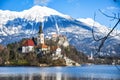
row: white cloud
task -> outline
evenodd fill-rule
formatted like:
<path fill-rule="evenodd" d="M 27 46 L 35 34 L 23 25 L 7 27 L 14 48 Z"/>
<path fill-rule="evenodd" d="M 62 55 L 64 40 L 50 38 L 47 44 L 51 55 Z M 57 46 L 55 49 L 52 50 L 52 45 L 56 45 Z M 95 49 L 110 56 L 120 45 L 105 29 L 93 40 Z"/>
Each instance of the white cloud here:
<path fill-rule="evenodd" d="M 111 6 L 106 8 L 108 10 L 120 10 L 120 8 L 118 7 Z"/>
<path fill-rule="evenodd" d="M 34 4 L 37 5 L 46 5 L 51 1 L 49 0 L 34 0 Z"/>
<path fill-rule="evenodd" d="M 111 6 L 106 8 L 109 10 L 116 10 L 120 8 L 117 7 Z"/>
<path fill-rule="evenodd" d="M 109 15 L 113 15 L 114 17 L 113 13 L 116 14 L 118 14 L 120 10 L 120 8 L 118 7 L 113 6 L 109 6 L 103 9 L 99 9 L 104 13 Z"/>

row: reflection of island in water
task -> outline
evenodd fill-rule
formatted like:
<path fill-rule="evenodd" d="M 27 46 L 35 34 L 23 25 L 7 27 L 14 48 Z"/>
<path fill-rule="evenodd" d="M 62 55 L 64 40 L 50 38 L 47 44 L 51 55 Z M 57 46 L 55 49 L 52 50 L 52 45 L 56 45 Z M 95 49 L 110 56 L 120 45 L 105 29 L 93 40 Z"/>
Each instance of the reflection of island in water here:
<path fill-rule="evenodd" d="M 70 76 L 66 75 L 61 74 L 63 73 L 58 73 L 50 75 L 44 74 L 45 73 L 41 74 L 37 75 L 39 74 L 35 75 L 36 74 L 23 75 L 18 75 L 4 76 L 0 76 L 0 80 L 112 80 L 110 79 L 103 78 L 99 78 L 87 77 L 89 78 L 85 77 L 80 77 L 72 76 L 68 75 Z M 116 79 L 114 80 L 118 80 L 120 79 Z"/>
<path fill-rule="evenodd" d="M 89 65 L 91 66 L 87 66 L 73 67 L 75 66 L 71 67 L 0 67 L 0 80 L 120 80 L 120 71 L 113 65 Z M 120 68 L 119 64 L 118 67 Z"/>

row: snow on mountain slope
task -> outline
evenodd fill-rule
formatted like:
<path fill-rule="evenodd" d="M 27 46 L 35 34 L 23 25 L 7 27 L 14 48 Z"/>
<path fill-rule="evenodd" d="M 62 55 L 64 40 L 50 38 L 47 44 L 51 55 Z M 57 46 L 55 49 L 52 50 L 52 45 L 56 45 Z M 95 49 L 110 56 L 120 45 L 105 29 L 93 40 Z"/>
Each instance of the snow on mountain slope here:
<path fill-rule="evenodd" d="M 1 43 L 5 43 L 6 45 L 5 38 L 9 38 L 9 36 L 12 37 L 18 35 L 18 36 L 22 36 L 24 34 L 31 34 L 36 32 L 36 29 L 37 31 L 39 27 L 38 27 L 40 24 L 41 21 L 42 23 L 45 19 L 45 17 L 54 15 L 63 17 L 69 19 L 70 17 L 71 16 L 64 15 L 60 13 L 55 10 L 45 7 L 39 6 L 35 6 L 31 8 L 32 9 L 21 11 L 23 12 L 8 11 L 9 10 L 4 11 L 0 10 L 0 38 L 1 36 L 0 41 Z M 33 28 L 34 27 L 37 26 L 37 27 L 34 31 Z M 15 34 L 17 35 L 14 35 Z"/>
<path fill-rule="evenodd" d="M 80 19 L 76 19 L 86 24 L 92 28 L 96 30 L 95 31 L 102 33 L 104 34 L 102 35 L 107 35 L 111 29 L 112 28 L 109 28 L 104 25 L 102 25 L 99 23 L 90 18 L 85 18 L 87 19 L 83 18 L 78 18 Z M 119 30 L 116 30 L 114 31 L 109 35 L 114 36 L 116 37 L 115 38 L 119 39 L 119 36 L 115 36 L 118 32 L 119 34 L 120 32 Z M 93 28 L 93 26 L 94 26 L 94 27 Z"/>
<path fill-rule="evenodd" d="M 58 15 L 62 17 L 67 18 L 68 18 L 69 20 L 70 16 L 61 14 L 62 13 L 57 12 L 57 11 L 47 7 L 43 6 L 44 7 L 40 6 L 35 6 L 31 8 L 32 9 L 22 11 L 22 12 L 9 11 L 9 10 L 4 11 L 0 10 L 1 17 L 0 15 L 0 17 L 9 19 L 10 20 L 18 17 L 23 18 L 30 19 L 31 20 L 35 20 L 36 18 L 36 21 L 41 21 L 45 16 Z"/>
<path fill-rule="evenodd" d="M 39 29 L 39 26 L 42 24 L 44 26 L 43 28 L 45 35 L 46 36 L 50 36 L 51 33 L 55 32 L 61 34 L 66 35 L 70 43 L 71 44 L 75 46 L 78 50 L 83 52 L 87 54 L 89 54 L 94 51 L 92 50 L 99 44 L 95 42 L 92 37 L 92 25 L 94 21 L 90 19 L 84 20 L 85 19 L 80 19 L 80 21 L 72 18 L 70 16 L 62 14 L 62 13 L 57 12 L 57 11 L 47 7 L 37 6 L 35 6 L 31 8 L 32 9 L 21 11 L 23 12 L 5 11 L 0 10 L 0 44 L 6 45 L 6 44 L 17 41 L 21 40 L 23 38 L 29 38 L 34 36 L 35 37 L 36 37 Z M 119 43 L 120 45 L 120 41 L 118 39 L 112 38 L 107 41 L 106 42 L 105 46 L 103 50 L 103 53 L 107 54 L 109 50 L 109 54 L 112 55 L 120 55 L 119 50 L 120 50 L 118 47 L 116 51 L 116 45 L 117 47 Z M 95 26 L 95 32 L 99 32 L 96 34 L 100 37 L 104 36 L 106 31 L 110 30 L 104 26 L 99 24 L 100 23 L 96 23 Z M 106 52 L 106 49 L 109 49 L 107 50 Z"/>
<path fill-rule="evenodd" d="M 37 6 L 32 7 L 31 9 L 22 11 L 23 12 L 8 11 L 9 10 L 5 11 L 0 10 L 0 28 L 2 31 L 1 30 L 0 34 L 5 35 L 9 34 L 10 35 L 16 33 L 15 31 L 17 31 L 17 28 L 14 27 L 19 27 L 17 26 L 22 27 L 28 25 L 27 23 L 29 19 L 29 21 L 30 25 L 34 25 L 33 22 L 44 22 L 42 21 L 47 20 L 45 17 L 54 15 L 63 17 L 67 19 L 71 19 L 70 16 L 64 15 L 60 13 L 55 10 L 45 7 Z M 21 23 L 19 26 L 18 23 Z M 6 26 L 9 28 L 4 27 Z M 3 28 L 5 29 L 2 29 Z"/>
<path fill-rule="evenodd" d="M 100 31 L 100 32 L 104 33 L 108 33 L 109 31 L 107 27 L 103 25 L 102 25 L 99 23 L 90 18 L 85 18 L 87 19 L 81 18 L 80 19 L 76 19 L 87 24 L 91 26 L 91 27 L 96 26 L 94 27 Z"/>

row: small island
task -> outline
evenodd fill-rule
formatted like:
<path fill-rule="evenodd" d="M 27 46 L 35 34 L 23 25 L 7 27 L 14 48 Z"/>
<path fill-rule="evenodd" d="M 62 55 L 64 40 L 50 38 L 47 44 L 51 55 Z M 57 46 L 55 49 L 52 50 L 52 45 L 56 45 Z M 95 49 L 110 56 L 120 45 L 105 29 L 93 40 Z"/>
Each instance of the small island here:
<path fill-rule="evenodd" d="M 95 57 L 94 56 L 91 52 L 91 55 L 86 55 L 85 53 L 81 52 L 78 51 L 74 46 L 70 45 L 68 39 L 67 41 L 67 37 L 58 33 L 51 33 L 51 36 L 46 36 L 45 38 L 44 33 L 42 29 L 42 26 L 40 26 L 39 29 L 37 36 L 38 37 L 26 38 L 25 38 L 21 40 L 18 42 L 11 43 L 5 46 L 0 45 L 0 66 L 39 66 L 43 67 L 48 66 L 78 66 L 83 65 L 100 64 L 110 64 L 108 65 L 115 64 L 120 64 L 120 62 L 119 58 L 99 56 Z"/>
<path fill-rule="evenodd" d="M 80 64 L 82 64 L 86 63 L 87 57 L 87 56 L 80 52 L 78 52 L 74 46 L 70 45 L 66 37 L 66 36 L 60 34 L 54 33 L 51 34 L 51 36 L 45 38 L 44 35 L 42 28 L 42 26 L 41 25 L 39 29 L 38 36 L 36 37 L 34 37 L 26 39 L 26 38 L 21 40 L 21 41 L 9 44 L 6 47 L 0 46 L 0 65 L 3 66 L 80 66 Z"/>

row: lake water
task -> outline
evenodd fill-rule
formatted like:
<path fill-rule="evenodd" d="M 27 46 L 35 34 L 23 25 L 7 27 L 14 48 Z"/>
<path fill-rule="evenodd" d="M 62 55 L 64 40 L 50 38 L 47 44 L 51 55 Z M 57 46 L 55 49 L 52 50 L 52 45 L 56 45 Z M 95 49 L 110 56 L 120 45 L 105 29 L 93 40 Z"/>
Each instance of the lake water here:
<path fill-rule="evenodd" d="M 91 66 L 87 66 L 73 67 L 0 67 L 0 80 L 120 80 L 120 70 L 118 69 L 113 65 L 89 65 Z M 119 68 L 120 68 L 120 65 L 116 66 Z"/>

